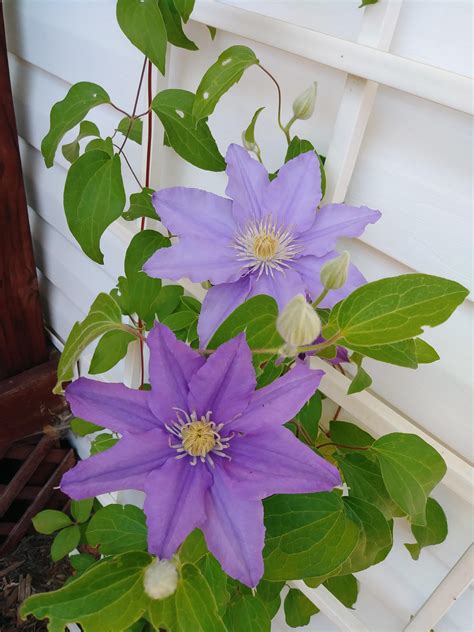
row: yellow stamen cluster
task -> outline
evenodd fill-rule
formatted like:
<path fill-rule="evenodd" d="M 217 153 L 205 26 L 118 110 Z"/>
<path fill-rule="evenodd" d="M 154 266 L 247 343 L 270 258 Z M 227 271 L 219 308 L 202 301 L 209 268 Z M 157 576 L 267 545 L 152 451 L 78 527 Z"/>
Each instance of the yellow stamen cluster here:
<path fill-rule="evenodd" d="M 203 420 L 197 421 L 184 427 L 181 433 L 182 445 L 188 454 L 199 457 L 204 457 L 213 449 L 216 444 L 216 433 L 210 422 Z"/>
<path fill-rule="evenodd" d="M 267 261 L 273 259 L 277 251 L 279 243 L 278 239 L 276 238 L 274 234 L 260 234 L 255 237 L 253 245 L 253 251 L 256 257 L 262 260 Z"/>

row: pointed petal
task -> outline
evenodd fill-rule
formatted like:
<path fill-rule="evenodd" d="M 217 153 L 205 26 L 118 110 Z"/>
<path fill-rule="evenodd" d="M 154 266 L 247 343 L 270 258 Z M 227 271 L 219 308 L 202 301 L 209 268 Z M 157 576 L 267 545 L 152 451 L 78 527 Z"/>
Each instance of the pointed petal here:
<path fill-rule="evenodd" d="M 166 423 L 177 418 L 175 408 L 187 409 L 187 399 L 189 391 L 188 384 L 195 372 L 204 364 L 205 360 L 195 351 L 183 342 L 177 340 L 175 335 L 165 326 L 157 323 L 148 334 L 147 343 L 150 349 L 150 355 L 149 370 L 152 389 L 150 393 L 150 408 L 161 422 Z"/>
<path fill-rule="evenodd" d="M 205 519 L 205 493 L 213 481 L 206 464 L 200 463 L 192 466 L 187 458 L 181 459 L 171 458 L 160 468 L 150 473 L 145 482 L 145 497 L 144 510 L 147 516 L 148 538 L 148 546 L 149 552 L 168 560 L 174 554 L 179 546 L 193 529 L 201 526 Z"/>
<path fill-rule="evenodd" d="M 229 429 L 245 432 L 255 432 L 261 429 L 278 427 L 290 420 L 297 414 L 309 398 L 313 395 L 325 372 L 317 370 L 311 370 L 305 363 L 299 363 L 284 376 L 279 378 L 267 386 L 256 391 L 251 399 L 248 407 L 241 416 L 237 418 L 228 425 Z"/>
<path fill-rule="evenodd" d="M 238 482 L 237 491 L 245 498 L 261 499 L 276 493 L 304 493 L 328 491 L 341 484 L 341 479 L 337 468 L 315 453 L 284 427 L 278 428 L 273 427 L 248 434 L 243 437 L 235 437 L 231 442 L 229 453 L 232 459 L 228 466 L 229 474 Z"/>
<path fill-rule="evenodd" d="M 263 522 L 263 506 L 259 500 L 246 500 L 237 494 L 236 482 L 226 476 L 224 470 L 220 468 L 214 477 L 214 483 L 206 497 L 206 511 L 207 519 L 202 526 L 208 548 L 218 560 L 226 573 L 250 587 L 255 587 L 263 575 L 263 559 L 262 554 L 265 530 Z"/>
<path fill-rule="evenodd" d="M 316 216 L 316 210 L 322 196 L 321 185 L 321 175 L 319 161 L 314 151 L 309 151 L 294 158 L 280 168 L 277 178 L 270 183 L 265 198 L 265 209 L 275 218 L 277 225 L 292 229 L 292 233 L 299 233 L 308 230 L 312 225 Z"/>
<path fill-rule="evenodd" d="M 154 193 L 152 198 L 154 206 L 164 225 L 174 234 L 179 236 L 194 235 L 206 239 L 210 237 L 232 238 L 235 231 L 235 224 L 232 214 L 232 204 L 230 200 L 199 189 L 180 187 L 175 187 L 160 190 Z"/>
<path fill-rule="evenodd" d="M 231 313 L 242 303 L 246 300 L 250 291 L 250 277 L 246 276 L 232 283 L 227 283 L 214 286 L 209 289 L 203 302 L 198 323 L 198 332 L 201 346 L 205 347 L 218 328 Z"/>
<path fill-rule="evenodd" d="M 160 424 L 149 408 L 150 393 L 129 388 L 119 383 L 108 383 L 81 377 L 66 388 L 66 398 L 74 415 L 108 428 L 116 433 L 138 433 L 150 430 Z"/>
<path fill-rule="evenodd" d="M 339 253 L 332 251 L 322 257 L 317 257 L 310 255 L 304 256 L 299 258 L 293 262 L 293 266 L 300 274 L 304 282 L 307 292 L 310 296 L 311 300 L 315 300 L 322 292 L 323 286 L 320 280 L 320 272 L 323 265 L 328 261 L 337 257 Z M 331 290 L 323 300 L 319 306 L 323 308 L 331 308 L 337 303 L 366 282 L 365 278 L 355 265 L 351 264 L 349 266 L 347 281 L 344 286 L 336 290 Z"/>
<path fill-rule="evenodd" d="M 217 423 L 222 423 L 228 421 L 244 410 L 247 406 L 256 386 L 255 372 L 252 363 L 252 356 L 244 335 L 241 334 L 220 346 L 208 359 L 205 365 L 196 372 L 189 383 L 189 408 L 196 411 L 198 416 L 205 415 L 208 411 L 212 411 L 212 420 Z"/>
<path fill-rule="evenodd" d="M 264 194 L 269 185 L 268 174 L 264 167 L 256 160 L 250 157 L 249 153 L 239 145 L 231 144 L 228 149 L 226 156 L 228 183 L 225 193 L 234 201 L 233 208 L 234 219 L 243 226 L 250 219 L 259 219 L 263 218 L 264 200 Z"/>
<path fill-rule="evenodd" d="M 64 474 L 61 483 L 61 490 L 71 497 L 78 500 L 120 490 L 134 489 L 143 490 L 146 477 L 153 469 L 161 466 L 175 452 L 169 447 L 168 440 L 169 434 L 156 428 L 141 434 L 127 435 L 120 439 L 118 443 L 110 449 L 81 461 L 73 468 Z"/>
<path fill-rule="evenodd" d="M 178 280 L 185 277 L 194 282 L 210 281 L 215 284 L 234 281 L 241 277 L 241 264 L 236 255 L 236 251 L 230 238 L 204 238 L 192 235 L 187 235 L 180 238 L 178 243 L 168 248 L 163 248 L 154 253 L 143 266 L 143 271 L 151 277 Z"/>
<path fill-rule="evenodd" d="M 298 241 L 304 249 L 304 254 L 313 255 L 320 257 L 333 250 L 338 239 L 345 237 L 356 237 L 362 234 L 368 223 L 375 223 L 381 216 L 380 212 L 364 206 L 360 207 L 354 207 L 343 204 L 329 204 L 324 206 L 317 213 L 316 218 L 312 226 L 305 234 L 301 235 Z"/>
<path fill-rule="evenodd" d="M 275 272 L 274 276 L 263 274 L 258 278 L 254 275 L 252 277 L 252 285 L 249 298 L 261 294 L 273 296 L 277 302 L 280 312 L 290 300 L 298 294 L 305 293 L 305 286 L 301 277 L 297 271 L 292 269 L 288 269 L 283 272 Z"/>

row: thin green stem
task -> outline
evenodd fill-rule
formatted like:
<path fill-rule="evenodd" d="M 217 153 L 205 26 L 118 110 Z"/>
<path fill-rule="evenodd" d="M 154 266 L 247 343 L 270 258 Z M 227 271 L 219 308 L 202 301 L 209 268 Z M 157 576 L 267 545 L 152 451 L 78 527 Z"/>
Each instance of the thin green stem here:
<path fill-rule="evenodd" d="M 335 443 L 331 442 L 327 442 L 319 445 L 314 446 L 318 449 L 320 449 L 327 446 L 333 446 L 345 449 L 359 450 L 364 451 L 369 450 L 369 447 L 356 446 L 352 446 L 348 445 Z"/>
<path fill-rule="evenodd" d="M 289 130 L 283 125 L 281 120 L 282 100 L 282 95 L 280 86 L 278 82 L 274 76 L 264 67 L 258 63 L 258 66 L 264 73 L 268 75 L 275 85 L 277 89 L 278 95 L 278 112 L 277 116 L 278 124 L 280 128 L 284 134 L 288 144 L 289 145 L 291 141 Z"/>
<path fill-rule="evenodd" d="M 310 351 L 320 351 L 324 349 L 333 345 L 337 340 L 341 338 L 341 333 L 337 332 L 336 334 L 324 342 L 313 345 L 298 347 L 297 350 L 298 353 L 304 353 Z"/>
<path fill-rule="evenodd" d="M 140 188 L 143 188 L 141 183 L 138 177 L 132 167 L 131 164 L 128 159 L 123 150 L 123 146 L 122 144 L 122 148 L 116 144 L 114 143 L 113 142 L 113 146 L 118 149 L 124 159 L 132 174 L 137 183 Z"/>
<path fill-rule="evenodd" d="M 119 150 L 119 153 L 122 153 L 131 131 L 134 122 L 136 118 L 136 113 L 138 105 L 139 98 L 144 77 L 146 67 L 147 63 L 147 57 L 145 57 L 142 68 L 139 81 L 138 86 L 135 97 L 135 100 L 133 108 L 132 115 L 126 115 L 130 117 L 128 128 L 123 142 Z"/>
<path fill-rule="evenodd" d="M 328 288 L 324 288 L 320 295 L 312 302 L 312 307 L 315 308 L 322 302 L 329 292 L 330 291 Z"/>

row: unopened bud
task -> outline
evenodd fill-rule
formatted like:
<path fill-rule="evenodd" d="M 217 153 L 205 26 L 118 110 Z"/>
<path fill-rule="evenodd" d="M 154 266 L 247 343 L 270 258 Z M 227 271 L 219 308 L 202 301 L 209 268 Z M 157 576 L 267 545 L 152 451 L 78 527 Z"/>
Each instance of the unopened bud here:
<path fill-rule="evenodd" d="M 310 344 L 318 337 L 321 331 L 321 322 L 319 317 L 311 305 L 302 294 L 299 294 L 289 301 L 278 318 L 277 323 L 277 330 L 285 342 L 292 347 L 297 347 Z"/>
<path fill-rule="evenodd" d="M 293 102 L 293 111 L 295 119 L 306 120 L 310 118 L 314 112 L 317 93 L 317 82 L 313 82 L 310 87 L 301 93 Z"/>
<path fill-rule="evenodd" d="M 329 290 L 333 290 L 338 289 L 344 286 L 347 280 L 350 257 L 348 252 L 344 251 L 341 255 L 323 265 L 320 272 L 320 279 L 324 287 Z"/>
<path fill-rule="evenodd" d="M 153 599 L 164 599 L 173 594 L 176 590 L 178 582 L 178 574 L 175 564 L 170 560 L 165 559 L 161 560 L 156 559 L 145 569 L 144 580 L 144 588 L 147 595 Z"/>
<path fill-rule="evenodd" d="M 246 131 L 245 131 L 243 132 L 242 133 L 242 142 L 244 147 L 247 151 L 251 152 L 255 151 L 256 147 L 256 143 L 253 141 L 247 139 L 246 135 Z"/>

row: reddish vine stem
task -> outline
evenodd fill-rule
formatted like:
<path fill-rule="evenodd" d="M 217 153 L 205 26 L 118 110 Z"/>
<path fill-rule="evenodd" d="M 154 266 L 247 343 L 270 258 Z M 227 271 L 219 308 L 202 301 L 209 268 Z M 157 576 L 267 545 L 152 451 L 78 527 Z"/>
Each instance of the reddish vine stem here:
<path fill-rule="evenodd" d="M 360 450 L 365 451 L 369 449 L 369 447 L 353 446 L 343 444 L 339 444 L 331 442 L 327 442 L 316 446 L 317 450 L 318 449 L 328 446 L 333 446 L 341 448 L 356 450 Z"/>
<path fill-rule="evenodd" d="M 127 141 L 136 116 L 137 107 L 138 107 L 139 98 L 143 81 L 145 71 L 147 62 L 147 58 L 145 57 L 141 72 L 138 86 L 135 98 L 132 114 L 130 117 L 130 119 L 126 135 L 119 151 L 121 153 Z"/>

